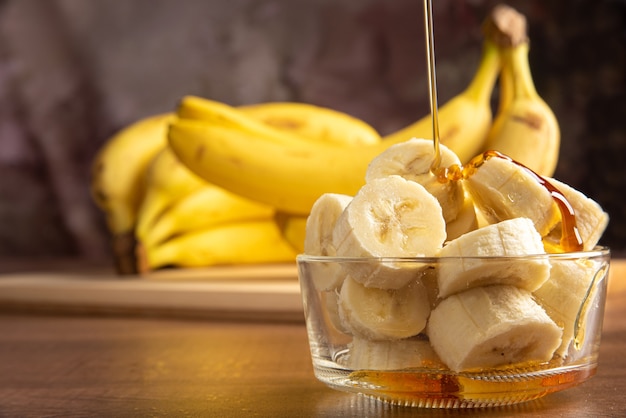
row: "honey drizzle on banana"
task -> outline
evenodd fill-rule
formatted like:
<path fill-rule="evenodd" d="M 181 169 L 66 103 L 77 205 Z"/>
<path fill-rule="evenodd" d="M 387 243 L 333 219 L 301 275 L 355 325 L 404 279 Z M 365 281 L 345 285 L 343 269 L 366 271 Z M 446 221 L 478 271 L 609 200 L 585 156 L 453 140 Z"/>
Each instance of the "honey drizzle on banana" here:
<path fill-rule="evenodd" d="M 561 214 L 562 232 L 560 243 L 561 250 L 565 252 L 580 251 L 583 249 L 583 243 L 578 230 L 574 211 L 567 199 L 556 187 L 543 177 L 539 175 L 529 168 L 505 155 L 497 151 L 489 150 L 478 155 L 461 167 L 457 165 L 453 165 L 449 167 L 437 169 L 435 174 L 440 182 L 455 181 L 463 180 L 468 178 L 488 160 L 494 157 L 501 158 L 519 166 L 532 176 L 538 183 L 548 190 L 556 204 Z"/>
<path fill-rule="evenodd" d="M 470 177 L 484 162 L 493 157 L 503 158 L 521 167 L 530 174 L 540 184 L 548 190 L 557 205 L 561 215 L 562 231 L 560 243 L 561 250 L 565 252 L 578 251 L 583 250 L 583 243 L 577 227 L 575 214 L 571 205 L 563 194 L 547 180 L 522 164 L 497 151 L 490 150 L 478 155 L 463 166 L 453 165 L 449 167 L 441 167 L 441 158 L 437 98 L 434 44 L 434 37 L 432 11 L 432 0 L 424 0 L 424 13 L 426 32 L 427 66 L 429 77 L 429 93 L 433 133 L 434 155 L 430 170 L 440 182 L 457 181 Z"/>

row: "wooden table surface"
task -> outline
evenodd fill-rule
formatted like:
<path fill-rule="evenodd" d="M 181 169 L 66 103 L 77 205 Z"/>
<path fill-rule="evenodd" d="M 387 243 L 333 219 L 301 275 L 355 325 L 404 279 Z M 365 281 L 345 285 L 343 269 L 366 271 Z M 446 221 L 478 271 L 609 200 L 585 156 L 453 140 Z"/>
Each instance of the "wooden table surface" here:
<path fill-rule="evenodd" d="M 428 410 L 394 407 L 358 396 L 329 389 L 314 379 L 304 322 L 265 322 L 92 315 L 88 316 L 5 312 L 0 315 L 0 417 L 293 417 L 443 416 L 596 417 L 626 417 L 626 260 L 613 260 L 598 372 L 591 380 L 577 387 L 512 407 L 477 410 Z"/>

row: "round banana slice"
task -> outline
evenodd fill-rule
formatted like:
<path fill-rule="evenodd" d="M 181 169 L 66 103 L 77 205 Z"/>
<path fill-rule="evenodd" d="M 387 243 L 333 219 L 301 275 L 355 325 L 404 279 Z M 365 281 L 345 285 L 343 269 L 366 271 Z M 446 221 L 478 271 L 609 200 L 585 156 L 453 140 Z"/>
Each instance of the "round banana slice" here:
<path fill-rule="evenodd" d="M 424 186 L 440 203 L 444 219 L 449 222 L 456 218 L 464 203 L 464 192 L 461 183 L 457 181 L 440 182 L 431 172 L 431 166 L 435 157 L 433 140 L 413 138 L 404 142 L 392 145 L 371 161 L 366 172 L 366 182 L 391 175 L 398 175 L 408 180 L 414 181 Z M 444 145 L 440 145 L 441 161 L 441 167 L 449 167 L 453 165 L 461 166 L 461 162 L 456 154 Z"/>
<path fill-rule="evenodd" d="M 400 289 L 390 290 L 366 287 L 349 277 L 343 282 L 339 296 L 339 314 L 345 328 L 353 334 L 372 340 L 387 340 L 407 338 L 418 334 L 425 329 L 427 319 L 430 313 L 430 304 L 426 288 L 417 280 Z"/>
<path fill-rule="evenodd" d="M 573 209 L 575 215 L 577 228 L 583 243 L 583 249 L 586 251 L 592 250 L 596 245 L 601 237 L 607 226 L 609 221 L 609 216 L 598 203 L 584 195 L 583 193 L 560 181 L 551 178 L 547 180 L 562 193 Z M 559 247 L 562 232 L 560 221 L 553 230 L 545 238 L 545 242 L 555 247 Z"/>
<path fill-rule="evenodd" d="M 465 234 L 450 242 L 440 250 L 439 255 L 443 257 L 477 257 L 471 260 L 442 259 L 438 267 L 438 279 L 439 295 L 442 299 L 454 293 L 478 286 L 493 284 L 507 284 L 533 291 L 540 287 L 549 277 L 550 271 L 550 264 L 548 259 L 544 257 L 531 257 L 512 260 L 499 260 L 492 257 L 499 257 L 531 255 L 540 255 L 545 253 L 542 241 L 531 220 L 526 218 L 516 218 L 490 225 Z"/>
<path fill-rule="evenodd" d="M 337 255 L 335 248 L 332 241 L 332 235 L 335 224 L 337 220 L 351 201 L 352 197 L 347 195 L 331 193 L 328 193 L 321 196 L 314 204 L 306 221 L 306 233 L 304 243 L 304 253 L 310 255 L 333 256 Z M 332 262 L 325 263 L 319 262 L 310 265 L 316 271 L 312 273 L 315 287 L 319 291 L 325 291 L 338 288 L 345 277 L 339 264 Z"/>
<path fill-rule="evenodd" d="M 472 197 L 477 207 L 491 224 L 512 218 L 525 217 L 531 219 L 541 236 L 545 236 L 560 220 L 560 212 L 549 190 L 540 183 L 537 178 L 523 167 L 507 159 L 496 157 L 486 159 L 464 182 L 466 189 Z"/>
<path fill-rule="evenodd" d="M 337 220 L 333 233 L 333 242 L 338 256 L 353 257 L 401 257 L 434 256 L 441 247 L 446 237 L 445 223 L 439 203 L 424 187 L 419 184 L 396 175 L 392 175 L 371 181 L 362 187 Z M 343 263 L 344 270 L 355 280 L 367 286 L 390 289 L 400 288 L 416 277 L 416 270 L 425 268 L 414 263 L 386 262 L 372 260 L 368 262 Z"/>
<path fill-rule="evenodd" d="M 539 305 L 535 302 L 530 292 L 509 285 L 495 285 L 472 289 L 446 298 L 431 312 L 427 332 L 434 350 L 448 367 L 456 372 L 501 367 L 522 363 L 540 363 L 549 361 L 561 343 L 561 330 Z"/>
<path fill-rule="evenodd" d="M 353 370 L 398 370 L 410 368 L 445 368 L 445 366 L 431 347 L 427 339 L 418 337 L 416 338 L 386 341 L 372 341 L 358 337 L 354 337 L 351 343 L 348 344 L 349 350 L 349 354 L 345 366 Z"/>

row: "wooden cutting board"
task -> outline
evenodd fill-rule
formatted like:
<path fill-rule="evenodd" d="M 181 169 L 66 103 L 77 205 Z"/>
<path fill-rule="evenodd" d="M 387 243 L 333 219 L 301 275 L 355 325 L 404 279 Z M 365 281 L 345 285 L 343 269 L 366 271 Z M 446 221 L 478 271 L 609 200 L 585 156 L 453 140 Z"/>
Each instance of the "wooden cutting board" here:
<path fill-rule="evenodd" d="M 20 311 L 92 314 L 106 314 L 185 317 L 212 317 L 263 320 L 303 321 L 302 303 L 295 264 L 278 265 L 218 267 L 198 269 L 174 269 L 155 272 L 145 276 L 119 276 L 110 271 L 94 270 L 42 272 L 23 272 L 0 275 L 0 311 Z"/>

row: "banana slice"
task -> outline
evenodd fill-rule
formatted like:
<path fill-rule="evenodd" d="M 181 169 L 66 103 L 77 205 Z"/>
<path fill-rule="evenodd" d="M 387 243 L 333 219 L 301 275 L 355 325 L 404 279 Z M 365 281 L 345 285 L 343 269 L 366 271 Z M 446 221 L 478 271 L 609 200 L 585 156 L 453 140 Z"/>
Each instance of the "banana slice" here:
<path fill-rule="evenodd" d="M 448 222 L 456 219 L 464 201 L 464 192 L 461 183 L 457 181 L 440 182 L 431 172 L 431 166 L 434 159 L 434 149 L 433 140 L 412 138 L 408 141 L 396 144 L 388 148 L 371 161 L 366 172 L 366 182 L 391 175 L 398 175 L 408 180 L 414 181 L 424 186 L 440 203 L 444 219 Z M 444 145 L 440 145 L 441 159 L 441 167 L 448 167 L 454 165 L 461 166 L 461 162 L 456 154 Z"/>
<path fill-rule="evenodd" d="M 456 218 L 453 220 L 446 223 L 446 229 L 447 241 L 453 240 L 466 233 L 478 229 L 479 223 L 473 200 L 469 195 L 465 195 L 464 201 Z"/>
<path fill-rule="evenodd" d="M 351 343 L 348 344 L 349 350 L 345 366 L 352 370 L 398 370 L 410 368 L 445 368 L 445 366 L 434 351 L 426 338 L 415 338 L 390 341 L 372 341 L 358 337 L 354 337 Z"/>
<path fill-rule="evenodd" d="M 521 166 L 504 158 L 493 157 L 485 160 L 464 182 L 466 188 L 474 200 L 476 206 L 490 223 L 495 223 L 512 218 L 525 217 L 531 219 L 541 236 L 545 236 L 560 221 L 560 212 L 548 189 L 541 185 L 534 175 Z"/>
<path fill-rule="evenodd" d="M 524 259 L 508 260 L 483 259 L 478 258 L 472 261 L 452 259 L 442 261 L 439 266 L 438 275 L 439 297 L 444 298 L 449 295 L 469 288 L 492 284 L 507 284 L 533 291 L 540 287 L 548 278 L 550 273 L 550 264 L 547 258 L 541 257 L 529 257 Z M 541 239 L 534 227 L 532 221 L 526 218 L 517 218 L 487 226 L 463 235 L 444 246 L 438 254 L 442 257 L 506 257 L 526 255 L 539 255 L 545 253 Z"/>
<path fill-rule="evenodd" d="M 328 193 L 321 196 L 314 204 L 311 209 L 311 212 L 306 221 L 306 232 L 304 244 L 304 253 L 310 255 L 333 256 L 338 255 L 332 241 L 332 233 L 337 220 L 344 210 L 352 200 L 351 196 L 340 194 Z M 313 276 L 315 280 L 314 285 L 318 291 L 324 291 L 338 288 L 345 276 L 339 264 L 330 262 L 325 264 L 320 262 L 313 265 L 317 269 Z"/>
<path fill-rule="evenodd" d="M 446 237 L 445 223 L 439 203 L 424 187 L 419 184 L 396 175 L 392 175 L 371 181 L 363 186 L 337 220 L 333 233 L 333 242 L 338 256 L 355 257 L 401 257 L 434 256 L 441 247 Z M 367 286 L 390 289 L 396 289 L 404 286 L 415 277 L 417 268 L 414 263 L 410 268 L 399 262 L 383 262 L 376 260 L 369 263 L 365 262 L 343 263 L 344 269 L 355 280 Z"/>
<path fill-rule="evenodd" d="M 366 287 L 350 277 L 343 282 L 339 296 L 339 313 L 343 324 L 352 334 L 372 340 L 392 340 L 410 337 L 418 334 L 424 330 L 430 311 L 430 305 L 426 288 L 417 280 L 400 289 L 391 290 Z"/>
<path fill-rule="evenodd" d="M 333 340 L 337 340 L 343 337 L 345 338 L 349 338 L 350 331 L 344 326 L 339 313 L 339 292 L 338 288 L 333 290 L 325 291 L 320 292 L 320 300 L 321 302 L 323 315 L 328 328 L 328 332 L 333 334 Z"/>
<path fill-rule="evenodd" d="M 570 346 L 575 336 L 575 324 L 577 319 L 582 327 L 586 322 L 586 306 L 594 297 L 591 286 L 598 271 L 598 267 L 593 261 L 581 259 L 574 260 L 566 259 L 561 260 L 557 259 L 552 262 L 550 278 L 538 289 L 533 293 L 535 298 L 557 325 L 563 328 L 562 343 L 556 352 L 561 358 L 566 358 L 571 350 Z M 582 337 L 585 329 L 580 330 Z"/>
<path fill-rule="evenodd" d="M 457 372 L 475 369 L 503 367 L 521 363 L 540 363 L 549 361 L 561 343 L 561 330 L 539 305 L 534 300 L 530 292 L 509 285 L 495 285 L 472 289 L 446 298 L 431 312 L 427 332 L 434 350 L 448 367 Z"/>
<path fill-rule="evenodd" d="M 547 180 L 561 192 L 573 208 L 576 219 L 576 224 L 581 238 L 583 242 L 583 249 L 587 251 L 591 250 L 595 247 L 606 228 L 609 221 L 609 216 L 601 207 L 598 203 L 586 196 L 581 192 L 564 183 L 552 178 Z M 561 223 L 559 223 L 549 234 L 544 240 L 547 245 L 558 247 L 560 242 L 561 234 Z"/>

